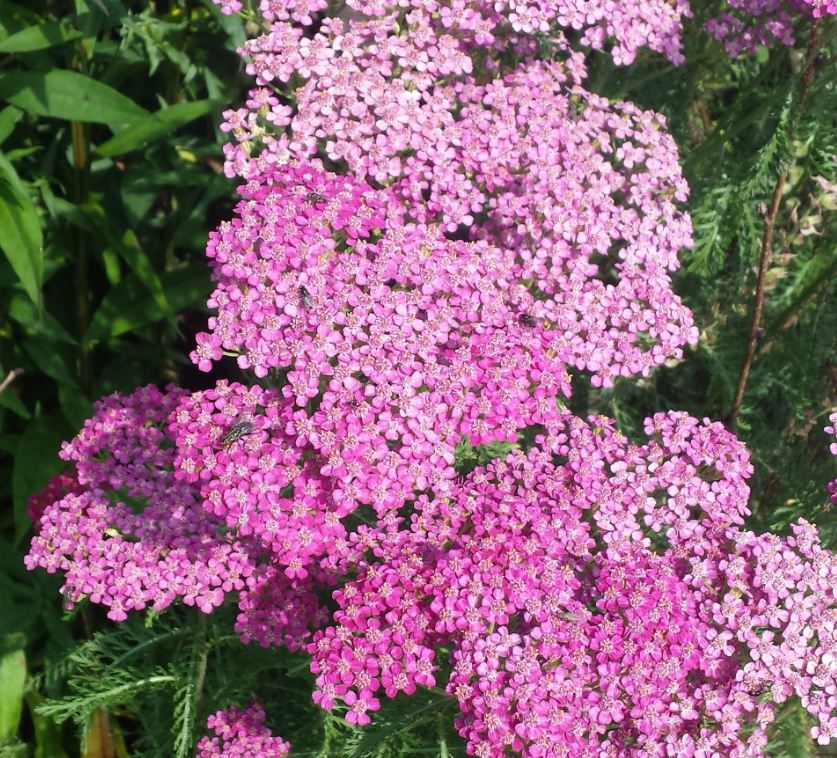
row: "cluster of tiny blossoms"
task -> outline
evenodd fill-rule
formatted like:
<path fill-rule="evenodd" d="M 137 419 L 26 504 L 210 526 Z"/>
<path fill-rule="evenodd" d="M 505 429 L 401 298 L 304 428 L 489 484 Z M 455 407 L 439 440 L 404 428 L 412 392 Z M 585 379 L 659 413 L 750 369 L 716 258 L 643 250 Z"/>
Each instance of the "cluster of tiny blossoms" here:
<path fill-rule="evenodd" d="M 614 60 L 620 64 L 631 64 L 640 48 L 647 47 L 677 63 L 683 62 L 681 35 L 683 18 L 691 16 L 688 0 L 614 0 L 590 2 L 570 0 L 454 0 L 447 2 L 436 0 L 411 0 L 404 2 L 389 0 L 347 0 L 347 17 L 353 20 L 385 20 L 390 28 L 395 19 L 422 25 L 422 32 L 407 35 L 421 62 L 430 65 L 435 57 L 453 47 L 469 50 L 477 46 L 487 46 L 497 50 L 526 47 L 525 35 L 538 35 L 565 46 L 562 29 L 580 33 L 580 44 L 595 49 L 608 48 Z M 328 7 L 326 0 L 260 0 L 259 13 L 266 23 L 292 22 L 309 27 Z M 241 0 L 214 0 L 228 15 L 242 10 Z"/>
<path fill-rule="evenodd" d="M 722 42 L 729 55 L 733 57 L 754 52 L 758 46 L 767 46 L 778 43 L 793 46 L 795 42 L 793 24 L 796 17 L 819 18 L 824 16 L 837 14 L 837 0 L 744 0 L 727 0 L 727 4 L 731 12 L 726 12 L 707 23 L 707 29 L 715 38 Z"/>
<path fill-rule="evenodd" d="M 274 736 L 264 724 L 266 716 L 264 709 L 260 704 L 252 703 L 243 711 L 233 707 L 226 711 L 220 711 L 210 716 L 207 721 L 207 728 L 215 733 L 215 737 L 203 737 L 197 745 L 197 758 L 283 758 L 290 753 L 290 744 L 279 737 Z"/>
<path fill-rule="evenodd" d="M 661 116 L 624 102 L 612 103 L 583 89 L 584 59 L 556 38 L 557 51 L 540 61 L 538 43 L 529 35 L 495 36 L 503 25 L 486 27 L 491 44 L 512 45 L 517 66 L 498 66 L 485 44 L 468 42 L 480 26 L 480 12 L 447 15 L 447 9 L 366 3 L 348 18 L 324 18 L 311 35 L 300 22 L 279 20 L 278 3 L 269 4 L 267 33 L 248 42 L 242 50 L 257 84 L 243 108 L 226 111 L 224 127 L 234 139 L 226 146 L 226 173 L 256 181 L 294 160 L 344 166 L 350 175 L 387 189 L 389 216 L 433 226 L 451 238 L 485 242 L 515 257 L 507 273 L 544 303 L 545 315 L 573 342 L 575 366 L 594 374 L 594 381 L 609 386 L 617 376 L 646 375 L 653 366 L 682 355 L 682 347 L 698 339 L 689 312 L 671 290 L 670 273 L 678 267 L 678 251 L 692 244 L 690 219 L 681 207 L 687 196 L 675 145 Z M 565 26 L 576 29 L 578 12 L 558 12 Z"/>
<path fill-rule="evenodd" d="M 27 501 L 26 510 L 36 533 L 39 529 L 40 520 L 48 506 L 61 499 L 68 494 L 80 494 L 84 488 L 79 484 L 74 466 L 68 470 L 51 477 L 42 490 L 31 495 Z"/>
<path fill-rule="evenodd" d="M 524 756 L 761 756 L 776 704 L 795 694 L 817 721 L 812 734 L 824 744 L 837 733 L 837 607 L 837 557 L 821 548 L 814 528 L 800 521 L 787 539 L 743 531 L 751 467 L 742 445 L 719 425 L 672 413 L 647 420 L 648 444 L 631 445 L 608 420 L 567 418 L 552 426 L 539 447 L 476 470 L 447 498 L 417 498 L 407 529 L 387 531 L 368 543 L 372 558 L 361 564 L 358 576 L 333 594 L 339 606 L 332 626 L 317 634 L 311 648 L 317 681 L 315 700 L 328 709 L 341 698 L 350 722 L 364 725 L 385 696 L 436 684 L 437 649 L 449 648 L 453 670 L 445 686 L 463 711 L 456 724 L 472 754 L 488 758 L 510 749 Z"/>
<path fill-rule="evenodd" d="M 151 608 L 158 612 L 178 601 L 210 614 L 231 592 L 237 598 L 240 612 L 236 627 L 243 639 L 298 648 L 307 637 L 309 623 L 320 623 L 324 617 L 309 580 L 289 572 L 281 554 L 274 559 L 260 540 L 252 538 L 245 521 L 227 528 L 231 511 L 205 505 L 202 493 L 210 504 L 214 498 L 178 465 L 188 453 L 178 451 L 177 442 L 194 444 L 194 426 L 187 425 L 169 437 L 166 424 L 185 407 L 199 405 L 203 398 L 170 386 L 163 392 L 149 385 L 128 396 L 110 396 L 97 402 L 94 416 L 86 422 L 76 438 L 63 446 L 62 458 L 75 463 L 75 481 L 51 487 L 54 500 L 42 511 L 26 562 L 27 567 L 63 572 L 65 601 L 68 607 L 84 599 L 107 607 L 109 619 L 123 621 L 129 612 Z M 229 404 L 219 403 L 215 416 L 205 424 L 209 434 L 214 434 L 220 419 L 230 427 Z M 215 452 L 229 466 L 223 476 L 231 477 L 241 461 L 217 442 Z"/>
<path fill-rule="evenodd" d="M 103 399 L 62 456 L 74 466 L 30 506 L 38 527 L 26 565 L 63 573 L 67 605 L 89 598 L 118 622 L 132 612 L 184 602 L 208 614 L 228 599 L 239 607 L 235 629 L 243 641 L 310 651 L 319 705 L 345 707 L 347 721 L 363 726 L 385 698 L 436 685 L 443 652 L 451 674 L 441 684 L 462 711 L 455 725 L 474 756 L 550 756 L 762 756 L 776 705 L 796 695 L 815 721 L 812 735 L 824 744 L 837 734 L 837 558 L 821 548 L 815 529 L 801 520 L 785 538 L 745 531 L 750 462 L 742 445 L 719 425 L 671 412 L 647 420 L 645 445 L 628 442 L 608 419 L 577 419 L 562 409 L 571 370 L 588 372 L 595 386 L 609 386 L 620 376 L 645 375 L 698 339 L 691 315 L 671 290 L 679 250 L 692 244 L 686 187 L 664 118 L 628 103 L 606 101 L 585 89 L 585 57 L 571 44 L 608 49 L 617 63 L 629 63 L 643 46 L 680 62 L 680 24 L 689 11 L 687 0 L 580 2 L 573 0 L 349 0 L 338 18 L 327 18 L 325 0 L 261 0 L 259 34 L 241 49 L 256 83 L 244 107 L 225 113 L 227 174 L 243 179 L 235 217 L 211 233 L 207 251 L 216 287 L 208 303 L 214 312 L 191 357 L 205 371 L 230 354 L 269 388 L 222 381 L 202 392 L 148 387 Z M 290 746 L 267 731 L 261 706 L 212 715 L 199 756 L 285 756 Z M 523 429 L 536 443 L 457 479 L 456 446 L 518 442 Z M 796 2 L 814 14 L 833 13 L 833 1 Z M 221 1 L 224 12 L 242 10 L 239 0 Z M 318 599 L 331 591 L 332 611 Z"/>

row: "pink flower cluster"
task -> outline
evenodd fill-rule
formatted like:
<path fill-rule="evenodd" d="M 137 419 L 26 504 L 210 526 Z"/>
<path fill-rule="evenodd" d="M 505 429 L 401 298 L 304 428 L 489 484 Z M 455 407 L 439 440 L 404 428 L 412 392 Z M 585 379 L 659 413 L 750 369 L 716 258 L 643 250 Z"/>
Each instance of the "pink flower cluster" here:
<path fill-rule="evenodd" d="M 206 372 L 227 355 L 260 380 L 252 386 L 222 381 L 202 392 L 149 387 L 104 399 L 62 455 L 76 470 L 54 481 L 32 510 L 45 505 L 26 565 L 64 573 L 66 601 L 102 603 L 116 622 L 134 611 L 182 602 L 209 613 L 228 600 L 239 607 L 235 629 L 243 641 L 309 650 L 321 707 L 345 707 L 347 721 L 363 726 L 385 698 L 436 684 L 442 664 L 451 672 L 441 683 L 461 707 L 456 726 L 475 756 L 762 756 L 776 705 L 795 695 L 815 720 L 813 736 L 824 744 L 837 733 L 837 561 L 804 521 L 785 539 L 744 530 L 751 468 L 745 448 L 720 425 L 672 412 L 647 419 L 645 444 L 630 443 L 607 418 L 578 419 L 564 410 L 572 370 L 588 372 L 595 386 L 650 372 L 698 339 L 692 317 L 670 288 L 679 250 L 692 244 L 677 150 L 661 116 L 585 90 L 585 62 L 570 37 L 628 63 L 643 45 L 680 60 L 680 20 L 690 12 L 685 0 L 582 2 L 575 0 L 349 0 L 339 17 L 329 18 L 324 0 L 261 0 L 262 32 L 241 51 L 258 83 L 243 108 L 225 113 L 227 172 L 244 179 L 235 216 L 211 234 L 207 250 L 216 287 L 208 303 L 214 312 L 191 357 Z M 199 756 L 285 755 L 290 747 L 267 731 L 261 706 L 214 714 Z M 457 477 L 457 447 L 532 440 L 535 445 Z M 224 13 L 242 9 L 239 0 L 223 0 Z M 317 597 L 331 592 L 331 611 Z"/>
<path fill-rule="evenodd" d="M 351 180 L 303 167 L 291 168 L 246 186 L 238 217 L 211 236 L 208 251 L 218 286 L 210 301 L 219 313 L 210 319 L 211 334 L 199 336 L 193 359 L 205 368 L 224 351 L 239 353 L 238 364 L 262 376 L 283 372 L 282 402 L 272 398 L 271 427 L 293 436 L 298 446 L 308 446 L 320 457 L 307 465 L 333 480 L 329 507 L 339 519 L 361 504 L 372 505 L 379 515 L 401 506 L 414 489 L 443 492 L 453 477 L 454 447 L 464 434 L 475 443 L 515 439 L 518 428 L 544 421 L 556 408 L 556 398 L 570 394 L 565 365 L 575 345 L 584 350 L 585 341 L 571 338 L 553 322 L 555 310 L 508 277 L 514 258 L 484 242 L 452 242 L 421 225 L 405 225 L 383 216 L 382 194 Z M 296 465 L 293 452 L 282 452 L 285 464 Z M 213 443 L 205 430 L 197 448 Z M 287 477 L 279 479 L 272 489 L 286 487 Z M 193 456 L 196 462 L 205 454 L 198 448 Z M 247 412 L 247 404 L 230 412 Z"/>
<path fill-rule="evenodd" d="M 707 23 L 707 30 L 722 43 L 731 57 L 752 53 L 760 46 L 769 46 L 777 43 L 791 46 L 795 44 L 793 28 L 794 19 L 798 16 L 817 18 L 837 14 L 837 0 L 746 0 L 727 0 L 727 4 L 732 12 L 726 12 Z"/>
<path fill-rule="evenodd" d="M 87 421 L 76 439 L 63 447 L 62 458 L 75 462 L 79 486 L 46 508 L 26 560 L 27 567 L 63 572 L 65 601 L 70 607 L 84 597 L 107 607 L 110 619 L 125 620 L 129 611 L 150 607 L 160 611 L 177 599 L 208 612 L 222 603 L 225 592 L 243 588 L 245 577 L 252 572 L 251 562 L 236 545 L 216 539 L 216 525 L 209 522 L 190 488 L 175 481 L 171 471 L 173 449 L 160 426 L 185 392 L 171 387 L 165 394 L 149 386 L 124 399 L 113 395 L 98 402 L 95 416 Z"/>
<path fill-rule="evenodd" d="M 480 19 L 490 4 L 468 13 L 417 4 L 408 12 L 364 2 L 362 14 L 323 19 L 311 36 L 302 25 L 277 20 L 242 49 L 258 85 L 243 108 L 226 111 L 224 128 L 235 138 L 226 146 L 227 174 L 258 182 L 294 162 L 333 165 L 388 191 L 380 202 L 387 207 L 388 223 L 425 225 L 450 238 L 483 241 L 514 257 L 508 273 L 544 304 L 544 317 L 556 325 L 571 344 L 573 365 L 594 374 L 596 384 L 610 385 L 616 377 L 646 373 L 698 339 L 689 312 L 672 292 L 670 274 L 678 267 L 677 252 L 692 244 L 690 219 L 680 206 L 688 198 L 675 145 L 661 116 L 626 103 L 611 103 L 583 89 L 584 59 L 558 40 L 559 60 L 537 61 L 537 43 L 530 36 L 496 37 L 503 24 L 483 26 Z M 490 53 L 494 44 L 514 47 L 517 66 L 497 66 Z M 582 9 L 545 8 L 569 27 L 581 27 Z M 529 13 L 535 4 L 515 5 L 516 12 Z M 466 42 L 481 28 L 478 44 Z M 606 10 L 595 6 L 590 19 Z M 270 18 L 279 18 L 273 2 Z"/>
<path fill-rule="evenodd" d="M 129 612 L 151 608 L 159 612 L 175 602 L 198 607 L 204 614 L 214 611 L 231 592 L 237 597 L 240 611 L 236 629 L 247 640 L 298 647 L 309 634 L 308 626 L 325 618 L 309 582 L 295 581 L 265 559 L 265 549 L 247 530 L 225 531 L 224 513 L 204 506 L 199 488 L 175 466 L 185 457 L 174 447 L 178 436 L 167 437 L 166 421 L 185 403 L 196 403 L 185 391 L 170 386 L 164 393 L 150 385 L 126 397 L 115 395 L 98 401 L 95 413 L 72 442 L 63 446 L 62 458 L 75 462 L 78 480 L 63 492 L 53 492 L 55 499 L 45 508 L 25 562 L 29 570 L 38 567 L 64 573 L 63 591 L 68 608 L 84 599 L 107 607 L 109 619 L 123 621 Z M 216 451 L 222 459 L 228 456 L 220 444 Z M 191 429 L 180 432 L 186 440 Z"/>
<path fill-rule="evenodd" d="M 539 35 L 565 45 L 562 29 L 580 35 L 581 44 L 594 49 L 609 47 L 612 57 L 619 64 L 630 64 L 640 49 L 646 46 L 677 63 L 683 61 L 681 35 L 683 18 L 692 16 L 688 0 L 645 0 L 639 3 L 628 0 L 581 2 L 573 0 L 454 0 L 448 3 L 437 0 L 411 0 L 404 2 L 389 0 L 347 0 L 343 16 L 355 22 L 385 20 L 388 27 L 393 27 L 393 21 L 405 21 L 413 27 L 422 26 L 422 33 L 404 35 L 427 62 L 438 52 L 437 38 L 441 38 L 440 48 L 458 46 L 468 49 L 478 46 L 490 46 L 496 50 L 527 44 L 520 35 Z M 258 8 L 265 23 L 290 21 L 309 27 L 328 6 L 326 0 L 261 0 Z M 214 0 L 226 14 L 238 12 L 242 7 L 240 0 Z"/>
<path fill-rule="evenodd" d="M 28 498 L 26 506 L 27 514 L 32 522 L 34 531 L 38 532 L 40 528 L 40 520 L 49 505 L 69 494 L 80 494 L 84 488 L 79 484 L 75 467 L 51 477 L 42 490 L 32 495 Z"/>
<path fill-rule="evenodd" d="M 749 491 L 745 481 L 752 470 L 742 445 L 718 424 L 701 423 L 683 414 L 660 414 L 647 422 L 649 443 L 632 446 L 608 420 L 564 418 L 527 455 L 519 452 L 472 473 L 448 498 L 418 498 L 406 529 L 379 534 L 357 576 L 333 594 L 339 605 L 333 625 L 315 635 L 312 670 L 318 675 L 315 700 L 328 709 L 341 698 L 351 723 L 365 724 L 380 698 L 436 684 L 438 648 L 450 649 L 453 671 L 445 686 L 463 710 L 457 725 L 472 754 L 488 758 L 510 749 L 524 756 L 761 755 L 776 705 L 795 693 L 817 720 L 813 735 L 824 743 L 837 734 L 837 639 L 835 597 L 837 557 L 819 547 L 815 529 L 801 521 L 787 539 L 741 531 Z"/>
<path fill-rule="evenodd" d="M 289 743 L 273 735 L 264 724 L 266 715 L 262 705 L 253 702 L 243 711 L 233 707 L 225 711 L 219 711 L 208 718 L 206 727 L 215 733 L 215 737 L 203 737 L 197 745 L 197 758 L 283 758 L 289 754 L 291 747 Z"/>

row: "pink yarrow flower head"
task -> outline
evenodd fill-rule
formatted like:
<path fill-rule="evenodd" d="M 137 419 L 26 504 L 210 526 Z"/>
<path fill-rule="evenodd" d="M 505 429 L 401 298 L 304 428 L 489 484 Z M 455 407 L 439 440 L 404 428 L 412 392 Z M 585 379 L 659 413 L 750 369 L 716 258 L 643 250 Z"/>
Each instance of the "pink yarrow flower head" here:
<path fill-rule="evenodd" d="M 744 54 L 751 54 L 760 46 L 769 46 L 777 43 L 792 46 L 796 43 L 793 28 L 794 20 L 799 16 L 816 19 L 829 15 L 837 14 L 837 2 L 832 0 L 749 0 L 727 0 L 729 11 L 707 22 L 708 32 L 723 44 L 730 56 L 735 57 Z"/>
<path fill-rule="evenodd" d="M 630 64 L 641 48 L 646 47 L 664 55 L 676 64 L 683 61 L 681 36 L 683 19 L 692 16 L 688 0 L 647 0 L 641 4 L 624 0 L 587 2 L 582 4 L 565 0 L 495 0 L 460 0 L 446 5 L 430 0 L 411 0 L 399 3 L 392 0 L 348 0 L 350 31 L 356 32 L 385 24 L 391 30 L 397 13 L 404 14 L 407 22 L 395 31 L 402 44 L 401 62 L 420 71 L 437 69 L 445 65 L 445 58 L 454 51 L 470 54 L 479 46 L 499 52 L 512 46 L 526 52 L 537 39 L 549 41 L 553 46 L 566 47 L 565 29 L 580 35 L 581 46 L 597 49 L 607 48 L 617 64 Z M 264 22 L 290 21 L 302 27 L 312 25 L 315 12 L 326 10 L 328 4 L 323 0 L 262 0 L 259 9 Z M 226 13 L 231 4 L 230 0 L 215 0 Z"/>
<path fill-rule="evenodd" d="M 197 747 L 197 758 L 236 758 L 246 756 L 262 758 L 284 758 L 290 753 L 291 745 L 278 736 L 274 736 L 265 724 L 266 716 L 264 709 L 259 703 L 252 703 L 244 710 L 233 707 L 225 711 L 219 711 L 207 718 L 207 728 L 214 733 L 214 737 L 206 736 L 199 741 Z"/>
<path fill-rule="evenodd" d="M 26 505 L 27 514 L 32 522 L 34 530 L 37 534 L 40 528 L 40 520 L 49 505 L 69 494 L 80 494 L 84 488 L 79 484 L 75 469 L 72 467 L 66 471 L 51 477 L 42 490 L 30 496 Z"/>
<path fill-rule="evenodd" d="M 820 547 L 815 529 L 800 521 L 788 539 L 742 531 L 752 470 L 744 447 L 723 426 L 672 412 L 647 420 L 648 443 L 633 445 L 606 419 L 563 416 L 527 455 L 519 451 L 472 472 L 445 498 L 418 497 L 408 528 L 370 534 L 357 576 L 333 593 L 339 608 L 331 626 L 316 634 L 309 647 L 317 688 L 313 699 L 327 709 L 342 699 L 353 723 L 365 723 L 381 697 L 440 684 L 458 700 L 462 714 L 456 723 L 472 755 L 493 756 L 510 749 L 524 756 L 552 756 L 556 745 L 566 746 L 565 755 L 631 755 L 638 749 L 666 754 L 762 755 L 775 705 L 795 693 L 815 719 L 814 737 L 826 743 L 832 734 L 835 705 L 829 695 L 837 683 L 834 625 L 837 558 Z M 447 681 L 439 682 L 438 648 L 449 648 L 452 671 Z"/>
<path fill-rule="evenodd" d="M 64 446 L 61 456 L 74 463 L 77 480 L 69 489 L 53 487 L 25 562 L 28 568 L 63 572 L 65 603 L 69 606 L 84 600 L 105 606 L 111 619 L 122 622 L 131 611 L 163 610 L 176 601 L 210 614 L 230 596 L 238 600 L 239 614 L 236 628 L 244 640 L 299 648 L 323 619 L 323 610 L 315 594 L 314 577 L 309 575 L 313 543 L 303 537 L 306 529 L 321 552 L 342 529 L 338 519 L 328 512 L 328 499 L 318 499 L 322 490 L 302 488 L 306 494 L 292 508 L 280 494 L 281 487 L 304 478 L 308 469 L 295 467 L 300 452 L 269 438 L 277 414 L 269 393 L 221 385 L 215 392 L 192 394 L 176 388 L 144 387 L 127 396 L 113 395 L 97 402 L 95 411 L 74 440 Z M 240 414 L 261 414 L 251 426 L 235 426 Z M 327 582 L 329 578 L 320 571 L 317 579 Z M 326 514 L 318 523 L 315 513 Z M 190 464 L 199 459 L 201 469 Z"/>
<path fill-rule="evenodd" d="M 122 621 L 128 613 L 150 607 L 159 611 L 178 600 L 208 613 L 221 604 L 227 592 L 244 588 L 246 578 L 253 570 L 253 562 L 246 550 L 218 533 L 218 521 L 207 516 L 193 486 L 176 480 L 173 473 L 174 449 L 164 430 L 165 418 L 186 393 L 170 386 L 165 392 L 149 385 L 128 396 L 113 395 L 97 402 L 93 417 L 86 422 L 77 437 L 63 447 L 62 458 L 74 462 L 78 484 L 46 506 L 25 562 L 29 569 L 40 567 L 51 573 L 61 570 L 65 578 L 62 592 L 69 607 L 83 599 L 106 606 L 111 620 Z"/>
<path fill-rule="evenodd" d="M 544 315 L 561 333 L 557 351 L 569 351 L 574 366 L 592 373 L 596 383 L 608 386 L 619 376 L 647 375 L 654 366 L 682 355 L 682 348 L 698 339 L 691 315 L 671 290 L 670 274 L 678 267 L 678 250 L 692 245 L 691 222 L 681 206 L 688 196 L 675 145 L 661 117 L 626 103 L 611 103 L 584 90 L 566 62 L 529 62 L 483 83 L 465 75 L 441 86 L 429 73 L 420 77 L 392 76 L 393 62 L 368 61 L 367 47 L 353 36 L 344 40 L 342 28 L 326 25 L 317 33 L 315 49 L 304 56 L 294 51 L 309 38 L 282 32 L 279 53 L 262 58 L 255 53 L 251 68 L 261 86 L 251 94 L 251 108 L 229 113 L 228 174 L 259 182 L 269 168 L 319 159 L 345 165 L 350 174 L 388 189 L 384 202 L 406 227 L 415 222 L 436 226 L 449 237 L 486 242 L 516 258 L 510 272 L 543 304 Z M 298 81 L 295 116 L 267 88 L 273 79 L 288 80 Z M 214 347 L 202 343 L 195 355 L 203 360 Z M 308 55 L 322 55 L 321 66 L 313 66 Z"/>
<path fill-rule="evenodd" d="M 318 491 L 326 491 L 332 510 L 340 519 L 364 503 L 381 515 L 401 506 L 414 490 L 445 491 L 453 477 L 454 448 L 464 434 L 476 443 L 516 439 L 517 430 L 557 413 L 556 399 L 569 395 L 568 349 L 528 289 L 508 276 L 514 264 L 512 255 L 485 242 L 448 241 L 435 227 L 406 223 L 386 206 L 388 194 L 357 181 L 302 165 L 273 170 L 244 187 L 237 217 L 211 235 L 208 250 L 217 287 L 208 304 L 218 310 L 208 324 L 224 351 L 238 353 L 238 364 L 264 377 L 282 371 L 283 386 L 255 416 L 250 409 L 255 399 L 220 412 L 216 396 L 205 396 L 206 408 L 189 410 L 196 430 L 197 448 L 179 463 L 181 474 L 196 478 L 207 476 L 206 465 L 246 466 L 253 475 L 261 444 L 286 446 L 266 457 L 285 466 L 270 473 L 270 487 L 281 490 L 295 476 L 305 477 L 310 497 L 323 502 Z M 216 443 L 241 414 L 249 414 L 250 434 L 224 454 Z M 312 451 L 306 466 L 296 460 L 303 448 Z M 214 429 L 196 417 L 219 417 Z M 253 477 L 246 483 L 251 489 L 262 485 Z M 328 477 L 329 485 L 317 484 L 317 476 Z M 300 472 L 284 469 L 299 464 Z M 230 388 L 236 397 L 244 390 Z"/>

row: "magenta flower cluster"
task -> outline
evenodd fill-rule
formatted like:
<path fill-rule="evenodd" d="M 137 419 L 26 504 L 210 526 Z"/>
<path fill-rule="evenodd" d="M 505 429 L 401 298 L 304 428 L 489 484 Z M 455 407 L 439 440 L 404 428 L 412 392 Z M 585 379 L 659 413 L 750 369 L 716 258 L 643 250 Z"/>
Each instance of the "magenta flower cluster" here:
<path fill-rule="evenodd" d="M 47 507 L 69 494 L 79 494 L 85 490 L 79 483 L 74 466 L 50 478 L 42 490 L 31 495 L 27 500 L 26 509 L 27 514 L 33 525 L 35 532 L 40 530 L 40 521 Z"/>
<path fill-rule="evenodd" d="M 625 102 L 611 102 L 585 89 L 585 58 L 572 44 L 608 49 L 617 63 L 629 63 L 643 46 L 680 62 L 680 20 L 690 12 L 686 0 L 579 2 L 564 0 L 349 1 L 339 17 L 329 18 L 324 0 L 261 0 L 258 35 L 241 50 L 257 83 L 244 107 L 225 113 L 227 174 L 243 179 L 235 216 L 211 233 L 207 251 L 215 284 L 207 333 L 198 334 L 192 360 L 205 372 L 229 356 L 258 379 L 252 386 L 224 381 L 202 392 L 148 387 L 103 399 L 61 457 L 74 465 L 30 505 L 39 526 L 26 565 L 63 573 L 67 606 L 89 598 L 118 622 L 132 612 L 184 603 L 208 614 L 225 602 L 237 604 L 236 631 L 244 642 L 307 650 L 316 679 L 315 702 L 363 726 L 385 698 L 439 685 L 459 704 L 456 728 L 477 756 L 763 756 L 776 706 L 795 695 L 814 720 L 813 736 L 824 744 L 837 734 L 837 558 L 820 546 L 815 528 L 801 520 L 785 538 L 745 530 L 750 461 L 741 443 L 720 425 L 672 411 L 647 420 L 645 444 L 629 442 L 607 418 L 576 419 L 564 409 L 572 373 L 586 372 L 595 387 L 649 372 L 698 340 L 691 315 L 671 288 L 678 252 L 693 241 L 677 150 L 662 117 Z M 267 731 L 262 707 L 212 715 L 199 756 L 286 755 L 290 746 Z M 508 456 L 457 477 L 457 451 L 465 444 L 516 447 Z M 242 10 L 238 0 L 225 0 L 224 12 Z M 535 444 L 517 449 L 523 430 Z"/>
<path fill-rule="evenodd" d="M 325 708 L 342 698 L 350 723 L 365 724 L 381 698 L 436 683 L 436 650 L 449 648 L 453 671 L 444 688 L 458 700 L 463 714 L 456 723 L 472 754 L 488 758 L 508 749 L 525 756 L 761 756 L 776 704 L 795 694 L 816 719 L 814 734 L 823 744 L 837 734 L 837 636 L 834 623 L 837 557 L 821 548 L 814 528 L 802 521 L 793 527 L 793 536 L 785 539 L 743 531 L 751 466 L 742 445 L 718 424 L 697 421 L 683 414 L 660 414 L 647 422 L 648 444 L 632 446 L 607 419 L 563 418 L 528 455 L 519 452 L 472 473 L 450 498 L 418 498 L 406 529 L 385 533 L 370 547 L 375 557 L 333 596 L 340 606 L 333 625 L 316 634 L 311 648 L 318 689 L 314 698 Z"/>
<path fill-rule="evenodd" d="M 671 290 L 670 273 L 678 267 L 677 252 L 692 243 L 690 220 L 680 206 L 688 197 L 675 146 L 662 117 L 627 103 L 611 103 L 583 89 L 584 62 L 559 33 L 553 42 L 563 53 L 558 60 L 538 61 L 535 38 L 511 32 L 503 16 L 491 11 L 486 40 L 476 43 L 468 36 L 483 28 L 480 14 L 428 13 L 419 2 L 401 21 L 397 7 L 365 4 L 349 20 L 325 19 L 311 38 L 301 24 L 272 20 L 267 32 L 242 48 L 258 84 L 243 108 L 226 112 L 224 127 L 235 140 L 226 146 L 228 174 L 261 183 L 277 168 L 295 162 L 345 165 L 349 173 L 386 190 L 387 221 L 401 228 L 412 223 L 439 227 L 437 233 L 515 253 L 506 275 L 541 302 L 542 317 L 556 326 L 569 344 L 571 365 L 594 374 L 593 383 L 609 386 L 617 376 L 644 375 L 698 339 L 690 314 Z M 486 46 L 513 47 L 520 63 L 511 69 L 486 55 Z M 576 25 L 576 16 L 568 13 L 566 24 Z"/>
<path fill-rule="evenodd" d="M 220 711 L 210 716 L 207 721 L 207 726 L 216 736 L 202 738 L 197 746 L 197 758 L 284 758 L 290 753 L 290 744 L 278 737 L 274 736 L 264 724 L 266 717 L 263 707 L 257 703 L 252 703 L 243 711 L 233 707 L 226 711 Z"/>
<path fill-rule="evenodd" d="M 824 16 L 837 14 L 837 0 L 745 0 L 727 0 L 730 11 L 708 22 L 707 29 L 713 37 L 722 42 L 729 55 L 733 57 L 754 52 L 758 46 L 769 46 L 777 43 L 791 46 L 795 44 L 793 24 L 796 17 L 820 18 Z"/>
<path fill-rule="evenodd" d="M 245 533 L 225 532 L 225 520 L 201 499 L 202 490 L 176 464 L 184 458 L 166 432 L 166 419 L 184 413 L 180 406 L 195 407 L 202 399 L 172 386 L 163 391 L 147 386 L 126 397 L 112 396 L 101 400 L 77 437 L 62 449 L 62 458 L 75 462 L 77 481 L 65 489 L 70 492 L 45 507 L 25 562 L 28 567 L 64 572 L 62 590 L 67 608 L 85 599 L 108 608 L 108 618 L 123 621 L 129 612 L 149 608 L 160 612 L 176 601 L 210 614 L 231 592 L 237 599 L 240 612 L 235 630 L 245 639 L 266 640 L 296 648 L 307 638 L 309 623 L 321 623 L 325 615 L 308 582 L 292 582 L 281 569 L 264 561 L 262 544 Z M 202 404 L 216 411 L 213 422 L 217 425 L 235 412 L 231 401 Z M 190 426 L 184 423 L 183 444 L 188 444 Z M 282 603 L 274 605 L 268 601 L 279 593 Z M 229 462 L 229 457 L 219 445 L 219 456 Z M 210 434 L 214 433 L 211 421 L 206 422 Z M 224 397 L 224 388 L 213 397 Z"/>

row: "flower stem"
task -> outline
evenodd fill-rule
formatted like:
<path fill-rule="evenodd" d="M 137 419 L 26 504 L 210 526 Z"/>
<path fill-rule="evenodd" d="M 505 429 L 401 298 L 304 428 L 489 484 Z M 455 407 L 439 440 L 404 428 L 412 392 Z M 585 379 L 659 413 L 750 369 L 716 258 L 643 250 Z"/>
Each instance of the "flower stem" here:
<path fill-rule="evenodd" d="M 758 342 L 765 297 L 766 276 L 771 258 L 773 233 L 785 185 L 787 172 L 787 159 L 780 167 L 771 203 L 765 217 L 764 228 L 759 259 L 758 274 L 747 347 L 741 369 L 731 410 L 728 419 L 728 429 L 735 431 Z M 806 58 L 806 64 L 800 80 L 799 94 L 796 106 L 797 114 L 801 113 L 809 90 L 815 67 L 815 61 L 818 42 L 818 20 L 814 18 L 810 28 Z M 792 139 L 793 122 L 790 128 L 789 143 Z"/>

